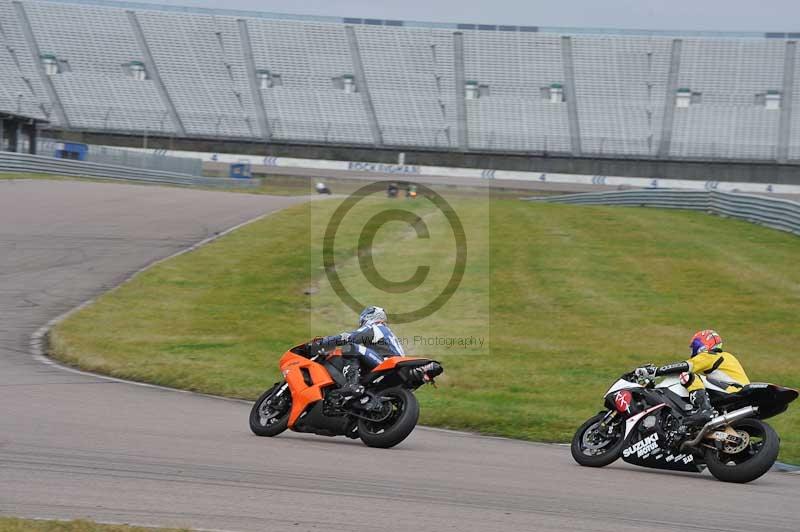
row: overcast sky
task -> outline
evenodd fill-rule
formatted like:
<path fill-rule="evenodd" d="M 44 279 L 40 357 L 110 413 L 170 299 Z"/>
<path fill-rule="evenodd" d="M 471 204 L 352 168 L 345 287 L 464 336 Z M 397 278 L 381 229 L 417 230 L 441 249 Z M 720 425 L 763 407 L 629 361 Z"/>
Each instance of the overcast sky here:
<path fill-rule="evenodd" d="M 189 6 L 238 9 L 297 14 L 307 14 L 345 17 L 498 24 L 649 29 L 739 31 L 767 31 L 800 32 L 800 0 L 513 0 L 238 0 L 173 0 L 165 2 L 156 0 L 138 0 L 151 3 L 167 3 Z"/>

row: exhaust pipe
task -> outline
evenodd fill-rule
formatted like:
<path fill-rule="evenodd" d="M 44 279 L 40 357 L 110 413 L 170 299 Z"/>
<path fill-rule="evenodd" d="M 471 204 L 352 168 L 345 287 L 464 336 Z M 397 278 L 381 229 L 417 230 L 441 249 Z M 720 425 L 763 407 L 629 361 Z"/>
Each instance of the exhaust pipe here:
<path fill-rule="evenodd" d="M 740 419 L 753 416 L 758 413 L 758 407 L 748 406 L 716 417 L 709 421 L 700 431 L 694 439 L 684 442 L 681 446 L 682 450 L 688 447 L 696 447 L 707 434 L 718 428 L 729 424 Z"/>

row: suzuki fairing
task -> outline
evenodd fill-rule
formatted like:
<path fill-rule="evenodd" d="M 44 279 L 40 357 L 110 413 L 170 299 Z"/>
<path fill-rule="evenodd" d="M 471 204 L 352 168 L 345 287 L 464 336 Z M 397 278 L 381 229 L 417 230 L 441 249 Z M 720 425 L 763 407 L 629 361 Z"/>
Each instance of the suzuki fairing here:
<path fill-rule="evenodd" d="M 701 472 L 707 467 L 713 476 L 722 481 L 743 483 L 752 481 L 768 471 L 777 459 L 780 440 L 774 429 L 762 420 L 782 413 L 798 396 L 797 390 L 766 383 L 750 383 L 734 393 L 725 392 L 726 385 L 701 375 L 717 415 L 703 426 L 686 426 L 683 420 L 694 411 L 685 388 L 677 376 L 664 378 L 658 384 L 651 378 L 639 378 L 633 373 L 626 373 L 605 394 L 604 410 L 585 422 L 576 432 L 571 445 L 572 456 L 581 465 L 595 467 L 609 465 L 620 457 L 625 461 L 639 466 L 680 471 Z"/>

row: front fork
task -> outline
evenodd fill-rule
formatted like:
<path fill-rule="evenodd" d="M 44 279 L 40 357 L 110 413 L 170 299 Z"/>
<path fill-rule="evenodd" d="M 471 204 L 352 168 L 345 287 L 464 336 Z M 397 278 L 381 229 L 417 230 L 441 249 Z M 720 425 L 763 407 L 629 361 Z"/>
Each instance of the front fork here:
<path fill-rule="evenodd" d="M 607 435 L 610 431 L 609 429 L 615 425 L 619 413 L 615 410 L 609 410 L 601 421 L 599 425 L 598 429 Z"/>
<path fill-rule="evenodd" d="M 281 402 L 283 394 L 288 391 L 288 383 L 284 382 L 273 395 L 266 399 L 261 405 L 260 410 L 263 415 L 267 415 L 269 411 L 276 402 Z"/>
<path fill-rule="evenodd" d="M 276 393 L 275 392 L 274 397 L 280 397 L 287 389 L 288 391 L 288 383 L 284 382 L 280 387 Z"/>

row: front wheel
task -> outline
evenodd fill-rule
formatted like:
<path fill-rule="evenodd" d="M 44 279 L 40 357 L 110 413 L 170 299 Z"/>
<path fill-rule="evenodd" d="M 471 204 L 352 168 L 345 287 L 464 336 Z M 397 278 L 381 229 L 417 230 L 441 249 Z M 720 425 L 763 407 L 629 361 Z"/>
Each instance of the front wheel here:
<path fill-rule="evenodd" d="M 571 444 L 571 454 L 578 464 L 589 467 L 603 467 L 609 465 L 619 458 L 624 442 L 623 423 L 609 424 L 602 428 L 601 424 L 609 412 L 602 412 L 588 420 L 576 431 Z"/>
<path fill-rule="evenodd" d="M 358 433 L 361 439 L 367 446 L 381 448 L 390 448 L 402 442 L 413 430 L 417 423 L 419 415 L 419 404 L 413 393 L 405 388 L 392 388 L 379 393 L 382 404 L 380 411 L 370 412 L 368 415 L 369 419 L 359 418 L 358 423 Z"/>
<path fill-rule="evenodd" d="M 278 435 L 287 429 L 289 416 L 292 404 L 290 391 L 285 383 L 277 383 L 265 392 L 255 402 L 249 416 L 250 429 L 255 435 L 270 437 Z"/>
<path fill-rule="evenodd" d="M 741 444 L 726 443 L 719 448 L 705 450 L 705 460 L 709 470 L 714 477 L 724 482 L 745 483 L 757 479 L 768 471 L 776 461 L 779 450 L 779 437 L 772 427 L 760 420 L 751 418 L 747 418 L 732 423 L 731 426 L 743 440 Z"/>

